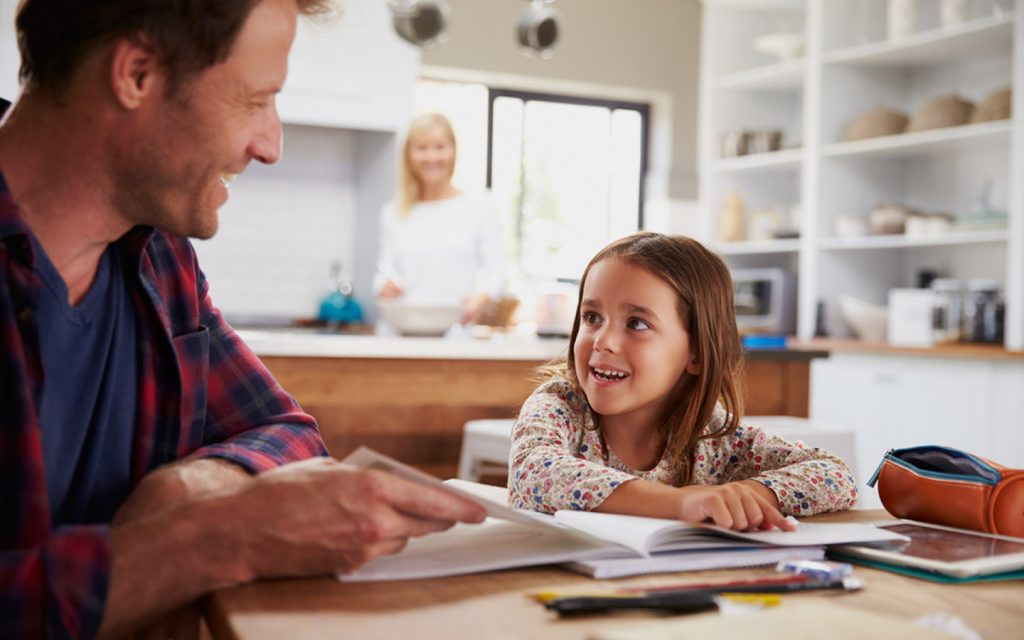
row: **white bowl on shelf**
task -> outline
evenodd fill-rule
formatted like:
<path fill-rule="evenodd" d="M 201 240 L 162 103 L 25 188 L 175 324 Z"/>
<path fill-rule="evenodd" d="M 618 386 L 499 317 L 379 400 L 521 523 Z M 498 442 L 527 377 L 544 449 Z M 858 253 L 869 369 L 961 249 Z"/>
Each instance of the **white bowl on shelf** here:
<path fill-rule="evenodd" d="M 848 324 L 858 338 L 870 342 L 885 342 L 887 338 L 888 312 L 887 307 L 867 302 L 846 294 L 839 296 L 838 301 L 843 320 Z"/>
<path fill-rule="evenodd" d="M 382 320 L 392 327 L 402 335 L 415 336 L 442 336 L 455 324 L 460 321 L 463 309 L 460 305 L 407 303 L 399 300 L 380 300 L 378 306 Z"/>
<path fill-rule="evenodd" d="M 797 33 L 773 33 L 759 36 L 754 39 L 753 45 L 756 50 L 777 57 L 781 63 L 799 58 L 804 54 L 805 38 L 803 34 Z"/>

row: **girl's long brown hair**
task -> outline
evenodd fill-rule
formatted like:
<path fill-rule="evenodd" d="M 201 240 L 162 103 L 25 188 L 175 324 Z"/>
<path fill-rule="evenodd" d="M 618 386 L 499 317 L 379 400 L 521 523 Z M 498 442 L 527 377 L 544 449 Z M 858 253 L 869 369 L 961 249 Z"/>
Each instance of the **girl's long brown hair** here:
<path fill-rule="evenodd" d="M 699 440 L 730 435 L 736 431 L 743 411 L 742 382 L 743 353 L 736 323 L 732 282 L 729 269 L 721 258 L 693 239 L 684 236 L 642 232 L 618 240 L 605 247 L 591 260 L 583 274 L 566 360 L 542 368 L 541 373 L 564 375 L 583 394 L 575 369 L 574 349 L 580 326 L 580 305 L 588 274 L 595 264 L 607 259 L 618 259 L 645 270 L 667 283 L 677 293 L 679 317 L 689 336 L 691 354 L 701 366 L 697 374 L 684 373 L 671 390 L 657 427 L 671 448 L 670 457 L 678 463 L 679 480 L 685 484 L 692 481 L 694 449 Z M 726 420 L 719 429 L 705 433 L 703 428 L 710 423 L 719 402 L 726 413 Z M 600 415 L 594 414 L 594 426 L 600 430 Z"/>

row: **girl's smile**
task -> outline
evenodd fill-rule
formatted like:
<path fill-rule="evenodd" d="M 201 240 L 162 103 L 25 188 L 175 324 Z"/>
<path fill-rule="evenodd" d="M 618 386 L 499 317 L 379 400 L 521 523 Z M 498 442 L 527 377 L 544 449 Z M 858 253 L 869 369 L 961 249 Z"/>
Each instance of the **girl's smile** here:
<path fill-rule="evenodd" d="M 622 381 L 631 374 L 605 365 L 591 365 L 590 370 L 598 383 L 611 384 Z"/>

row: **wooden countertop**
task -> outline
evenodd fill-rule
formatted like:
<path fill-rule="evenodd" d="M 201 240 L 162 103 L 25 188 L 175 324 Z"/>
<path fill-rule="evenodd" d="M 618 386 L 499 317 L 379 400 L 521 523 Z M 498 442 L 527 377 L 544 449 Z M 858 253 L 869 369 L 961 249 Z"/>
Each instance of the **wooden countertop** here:
<path fill-rule="evenodd" d="M 258 356 L 405 359 L 547 361 L 564 353 L 568 342 L 565 338 L 547 339 L 524 335 L 500 335 L 485 339 L 458 336 L 454 337 L 409 337 L 366 335 L 343 335 L 331 332 L 322 333 L 290 329 L 276 330 L 239 330 L 238 334 Z"/>
<path fill-rule="evenodd" d="M 907 355 L 927 357 L 1018 360 L 1024 362 L 1024 351 L 1009 351 L 1002 345 L 961 343 L 928 347 L 915 347 L 897 346 L 885 343 L 848 339 L 817 338 L 806 340 L 792 338 L 787 343 L 788 348 L 795 351 L 806 350 L 839 353 L 856 353 L 886 355 Z"/>

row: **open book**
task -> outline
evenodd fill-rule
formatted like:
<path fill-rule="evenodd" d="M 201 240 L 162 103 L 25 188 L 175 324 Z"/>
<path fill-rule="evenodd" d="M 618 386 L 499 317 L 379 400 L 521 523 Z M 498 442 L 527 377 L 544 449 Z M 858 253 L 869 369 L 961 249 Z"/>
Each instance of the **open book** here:
<path fill-rule="evenodd" d="M 513 510 L 506 506 L 506 489 L 459 480 L 442 481 L 369 449 L 363 447 L 344 459 L 345 463 L 387 471 L 421 484 L 442 488 L 476 501 L 487 509 L 488 517 L 482 525 L 459 524 L 447 531 L 411 540 L 402 553 L 377 558 L 352 574 L 340 576 L 341 580 L 356 581 L 425 578 L 552 563 L 572 563 L 569 567 L 598 577 L 769 564 L 788 558 L 822 557 L 824 545 L 846 543 L 868 544 L 901 541 L 903 536 L 867 525 L 801 523 L 796 531 L 737 532 L 711 525 L 592 512 L 560 511 L 553 515 Z"/>

